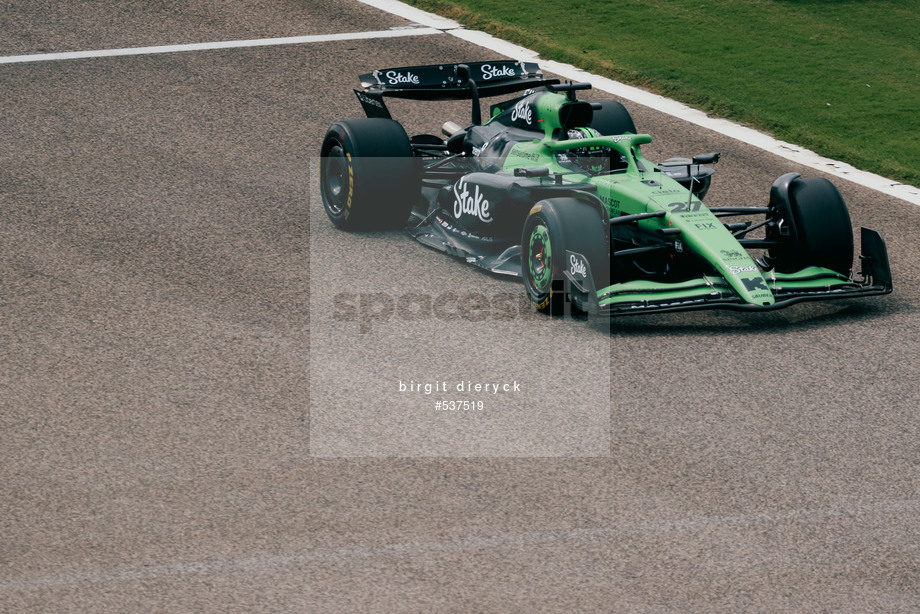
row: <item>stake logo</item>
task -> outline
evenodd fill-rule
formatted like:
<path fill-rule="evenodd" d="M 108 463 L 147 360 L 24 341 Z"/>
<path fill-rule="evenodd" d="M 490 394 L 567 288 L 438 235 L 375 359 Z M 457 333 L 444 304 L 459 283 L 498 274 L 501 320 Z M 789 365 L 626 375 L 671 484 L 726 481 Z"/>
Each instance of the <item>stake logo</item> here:
<path fill-rule="evenodd" d="M 587 263 L 582 255 L 569 252 L 570 273 L 573 277 L 577 276 L 583 280 L 587 278 Z"/>
<path fill-rule="evenodd" d="M 419 85 L 420 81 L 418 76 L 410 72 L 404 74 L 397 71 L 387 71 L 386 77 L 391 85 L 395 85 L 403 83 Z"/>
<path fill-rule="evenodd" d="M 728 267 L 733 275 L 739 275 L 744 272 L 749 272 L 758 271 L 757 267 L 751 266 L 736 266 L 735 265 Z"/>
<path fill-rule="evenodd" d="M 490 203 L 484 197 L 480 190 L 478 185 L 474 186 L 474 192 L 470 196 L 465 179 L 462 179 L 454 186 L 453 191 L 455 199 L 453 211 L 455 218 L 459 219 L 464 214 L 471 215 L 486 223 L 491 223 L 492 219 L 490 211 Z"/>
<path fill-rule="evenodd" d="M 530 105 L 523 101 L 516 103 L 512 111 L 511 118 L 512 121 L 523 120 L 528 125 L 532 125 L 532 109 Z"/>
<path fill-rule="evenodd" d="M 512 77 L 516 76 L 516 72 L 513 68 L 506 66 L 494 67 L 488 64 L 481 66 L 482 75 L 484 80 L 488 80 L 500 77 Z"/>

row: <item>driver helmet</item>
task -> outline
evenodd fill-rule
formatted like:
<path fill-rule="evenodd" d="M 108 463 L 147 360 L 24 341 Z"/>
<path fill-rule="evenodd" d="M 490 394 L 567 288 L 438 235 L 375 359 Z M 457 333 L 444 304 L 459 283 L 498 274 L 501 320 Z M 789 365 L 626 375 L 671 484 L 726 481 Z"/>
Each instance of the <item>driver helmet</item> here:
<path fill-rule="evenodd" d="M 585 171 L 596 173 L 611 170 L 611 156 L 616 154 L 618 160 L 622 156 L 609 147 L 587 146 L 568 150 L 569 159 Z M 575 128 L 567 130 L 566 136 L 568 140 L 583 139 L 600 136 L 599 132 L 589 127 Z"/>

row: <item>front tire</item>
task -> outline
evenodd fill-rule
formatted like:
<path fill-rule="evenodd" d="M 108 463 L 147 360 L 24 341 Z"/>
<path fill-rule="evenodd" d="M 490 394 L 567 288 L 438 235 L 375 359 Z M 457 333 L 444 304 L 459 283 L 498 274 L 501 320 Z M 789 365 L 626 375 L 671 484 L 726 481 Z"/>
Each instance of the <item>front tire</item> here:
<path fill-rule="evenodd" d="M 819 266 L 833 270 L 843 275 L 849 275 L 853 263 L 854 245 L 851 220 L 845 203 L 838 190 L 829 180 L 822 178 L 796 178 L 784 181 L 784 176 L 777 180 L 771 198 L 771 206 L 775 218 L 782 219 L 788 230 L 788 234 L 777 228 L 768 229 L 767 239 L 780 241 L 782 246 L 770 250 L 768 259 L 780 272 L 794 272 L 808 266 Z M 776 188 L 780 186 L 778 196 Z"/>
<path fill-rule="evenodd" d="M 540 312 L 555 317 L 564 315 L 566 299 L 565 295 L 564 260 L 565 251 L 561 229 L 558 220 L 552 211 L 543 211 L 539 204 L 531 211 L 526 220 L 522 237 L 522 270 L 525 287 L 532 305 Z"/>
<path fill-rule="evenodd" d="M 525 220 L 521 243 L 522 276 L 529 299 L 538 311 L 555 317 L 590 312 L 597 307 L 596 291 L 610 284 L 609 221 L 600 209 L 604 205 L 572 197 L 542 200 L 533 207 Z"/>
<path fill-rule="evenodd" d="M 405 224 L 415 200 L 420 194 L 417 167 L 409 139 L 403 127 L 395 120 L 380 118 L 364 118 L 336 122 L 330 127 L 324 139 L 321 151 L 320 184 L 324 208 L 332 223 L 344 230 L 374 230 L 395 228 Z"/>

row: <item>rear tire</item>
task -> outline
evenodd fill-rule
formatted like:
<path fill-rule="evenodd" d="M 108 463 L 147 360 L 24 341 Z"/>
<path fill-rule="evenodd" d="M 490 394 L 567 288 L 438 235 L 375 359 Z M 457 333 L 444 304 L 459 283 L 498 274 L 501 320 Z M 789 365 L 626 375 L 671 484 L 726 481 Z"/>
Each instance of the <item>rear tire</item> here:
<path fill-rule="evenodd" d="M 827 268 L 848 276 L 853 263 L 854 245 L 851 220 L 846 205 L 837 189 L 829 180 L 822 178 L 797 178 L 790 183 L 788 193 L 789 211 L 780 211 L 777 215 L 781 217 L 792 216 L 789 235 L 783 235 L 776 229 L 768 230 L 767 239 L 783 241 L 782 247 L 770 249 L 769 260 L 780 272 L 793 272 L 808 266 L 818 266 Z"/>
<path fill-rule="evenodd" d="M 628 133 L 637 134 L 637 130 L 633 120 L 629 112 L 621 103 L 610 100 L 600 102 L 601 109 L 594 109 L 593 118 L 590 127 L 598 131 L 602 136 L 617 135 Z"/>
<path fill-rule="evenodd" d="M 320 183 L 324 208 L 331 221 L 342 230 L 373 230 L 395 228 L 404 225 L 420 192 L 417 167 L 409 139 L 403 127 L 395 120 L 380 118 L 363 118 L 336 122 L 330 127 L 323 142 L 321 152 Z"/>

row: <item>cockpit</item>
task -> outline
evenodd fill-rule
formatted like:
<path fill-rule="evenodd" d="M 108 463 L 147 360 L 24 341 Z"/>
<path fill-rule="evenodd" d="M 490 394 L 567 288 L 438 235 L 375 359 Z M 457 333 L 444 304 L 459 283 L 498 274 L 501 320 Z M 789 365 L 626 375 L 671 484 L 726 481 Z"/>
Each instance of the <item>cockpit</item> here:
<path fill-rule="evenodd" d="M 629 166 L 625 157 L 618 151 L 610 147 L 600 146 L 587 146 L 556 152 L 557 161 L 561 166 L 575 167 L 580 171 L 592 175 L 602 174 L 624 170 Z M 581 128 L 568 129 L 563 136 L 567 140 L 585 139 L 601 135 L 595 129 L 585 127 Z"/>

